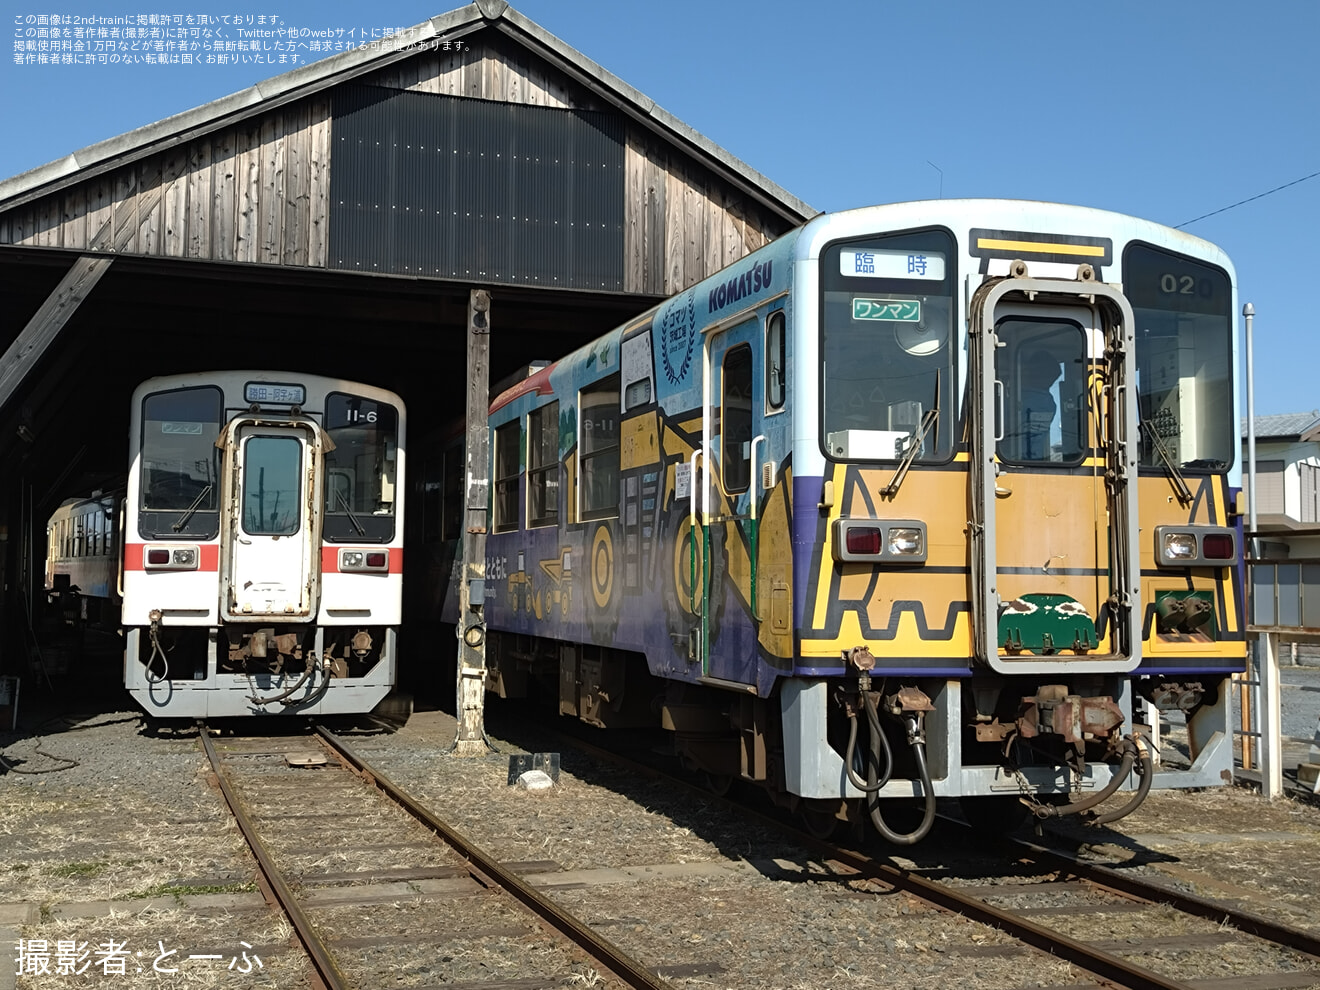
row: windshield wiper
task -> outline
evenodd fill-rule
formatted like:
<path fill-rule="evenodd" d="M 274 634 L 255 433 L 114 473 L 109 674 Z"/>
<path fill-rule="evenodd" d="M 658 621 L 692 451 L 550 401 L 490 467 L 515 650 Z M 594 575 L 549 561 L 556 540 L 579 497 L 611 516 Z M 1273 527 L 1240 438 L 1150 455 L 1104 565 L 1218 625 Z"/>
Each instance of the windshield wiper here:
<path fill-rule="evenodd" d="M 1144 430 L 1152 445 L 1167 469 L 1167 475 L 1181 505 L 1186 506 L 1191 504 L 1193 500 L 1193 495 L 1184 477 L 1156 431 L 1154 425 L 1150 420 L 1142 418 L 1139 425 Z"/>
<path fill-rule="evenodd" d="M 208 483 L 201 491 L 186 510 L 183 516 L 175 523 L 171 526 L 174 532 L 180 532 L 195 513 L 204 499 L 211 493 L 213 486 Z"/>
<path fill-rule="evenodd" d="M 924 444 L 927 435 L 937 422 L 940 410 L 940 372 L 936 370 L 935 397 L 931 409 L 924 413 L 918 425 L 910 436 L 897 470 L 890 482 L 880 492 L 881 497 L 891 499 L 895 497 L 912 463 Z"/>
<path fill-rule="evenodd" d="M 343 507 L 352 524 L 360 536 L 366 537 L 366 531 L 351 508 L 347 500 L 339 489 L 335 487 L 334 491 L 336 498 Z"/>

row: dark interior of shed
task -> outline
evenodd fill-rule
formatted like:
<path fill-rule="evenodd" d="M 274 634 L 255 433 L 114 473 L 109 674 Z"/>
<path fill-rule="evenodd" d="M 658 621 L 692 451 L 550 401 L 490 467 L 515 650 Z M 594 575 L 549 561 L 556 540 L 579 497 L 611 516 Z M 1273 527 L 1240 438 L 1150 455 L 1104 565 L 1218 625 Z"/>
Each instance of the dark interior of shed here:
<path fill-rule="evenodd" d="M 408 409 L 410 446 L 453 426 L 462 418 L 466 387 L 466 325 L 469 290 L 483 287 L 491 293 L 490 380 L 493 386 L 537 358 L 552 360 L 622 323 L 655 301 L 636 295 L 459 283 L 404 277 L 120 257 L 82 303 L 0 413 L 0 522 L 8 527 L 0 546 L 7 638 L 0 653 L 0 670 L 17 670 L 26 652 L 19 536 L 29 526 L 39 583 L 47 517 L 62 501 L 121 483 L 126 471 L 131 393 L 140 382 L 153 376 L 200 370 L 253 368 L 328 375 L 376 385 L 400 393 Z M 61 251 L 0 252 L 0 339 L 7 348 L 64 275 L 75 256 Z"/>

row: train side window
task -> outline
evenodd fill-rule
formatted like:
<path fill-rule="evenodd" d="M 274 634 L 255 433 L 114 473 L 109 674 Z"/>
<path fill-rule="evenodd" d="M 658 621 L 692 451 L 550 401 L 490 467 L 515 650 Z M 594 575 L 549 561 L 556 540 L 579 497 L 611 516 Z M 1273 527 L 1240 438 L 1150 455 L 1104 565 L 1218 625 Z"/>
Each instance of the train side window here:
<path fill-rule="evenodd" d="M 558 520 L 559 477 L 558 472 L 559 443 L 558 438 L 559 403 L 555 401 L 531 412 L 528 418 L 527 474 L 528 478 L 528 527 L 557 525 Z"/>
<path fill-rule="evenodd" d="M 463 482 L 466 464 L 466 450 L 464 444 L 454 444 L 444 451 L 441 503 L 440 536 L 442 540 L 458 540 L 465 518 L 464 489 Z"/>
<path fill-rule="evenodd" d="M 620 362 L 623 379 L 623 404 L 625 411 L 652 403 L 655 399 L 653 381 L 651 329 L 647 328 L 622 342 L 620 350 Z"/>
<path fill-rule="evenodd" d="M 441 521 L 443 509 L 443 456 L 430 456 L 424 461 L 421 480 L 419 485 L 420 495 L 419 503 L 422 511 L 422 539 L 425 544 L 437 543 L 442 540 L 441 529 Z"/>
<path fill-rule="evenodd" d="M 498 532 L 510 531 L 518 528 L 518 482 L 521 458 L 520 423 L 516 421 L 497 427 L 494 434 L 494 510 L 493 531 Z"/>
<path fill-rule="evenodd" d="M 617 373 L 583 390 L 579 393 L 579 477 L 580 519 L 586 520 L 618 516 L 620 451 L 619 432 L 620 410 L 620 380 Z"/>
<path fill-rule="evenodd" d="M 729 350 L 724 357 L 721 378 L 721 465 L 725 490 L 730 493 L 746 491 L 750 483 L 750 444 L 752 437 L 752 425 L 753 359 L 751 347 L 744 344 Z"/>
<path fill-rule="evenodd" d="M 785 401 L 786 379 L 786 340 L 785 315 L 783 309 L 769 315 L 766 328 L 766 393 L 767 405 L 770 410 L 782 409 Z"/>

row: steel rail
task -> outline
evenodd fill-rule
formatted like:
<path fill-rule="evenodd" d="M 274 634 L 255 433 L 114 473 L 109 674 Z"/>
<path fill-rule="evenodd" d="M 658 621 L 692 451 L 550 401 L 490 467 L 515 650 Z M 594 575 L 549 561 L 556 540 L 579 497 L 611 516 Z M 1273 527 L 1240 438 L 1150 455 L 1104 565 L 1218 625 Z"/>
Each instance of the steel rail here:
<path fill-rule="evenodd" d="M 1083 862 L 1067 852 L 1047 848 L 1025 840 L 1006 836 L 1005 841 L 1019 853 L 1060 871 L 1066 871 L 1081 879 L 1122 894 L 1169 905 L 1182 912 L 1231 926 L 1250 935 L 1320 958 L 1320 936 L 1236 907 L 1122 874 L 1111 867 Z"/>
<path fill-rule="evenodd" d="M 914 894 L 923 900 L 1008 933 L 1023 942 L 1074 964 L 1105 979 L 1114 981 L 1131 990 L 1193 990 L 1188 983 L 1164 976 L 1116 955 L 1031 921 L 1008 910 L 993 906 L 971 895 L 888 864 L 881 863 L 859 852 L 821 843 L 832 857 L 862 873 Z"/>
<path fill-rule="evenodd" d="M 349 985 L 335 963 L 329 951 L 298 904 L 292 890 L 279 871 L 264 844 L 257 834 L 248 812 L 227 779 L 205 722 L 198 721 L 199 738 L 227 803 L 262 872 L 263 877 L 289 920 L 312 963 L 316 976 L 328 990 L 348 990 Z"/>
<path fill-rule="evenodd" d="M 892 888 L 905 891 L 928 903 L 1003 931 L 1023 942 L 1132 990 L 1194 990 L 1190 984 L 1161 975 L 1125 959 L 1043 926 L 956 889 L 807 834 L 787 825 L 780 820 L 686 783 L 667 774 L 561 732 L 561 738 L 572 745 L 616 765 L 626 765 L 650 776 L 677 784 L 704 798 L 734 809 L 778 830 L 791 833 L 796 841 L 856 871 L 860 878 L 876 879 Z"/>
<path fill-rule="evenodd" d="M 485 853 L 440 819 L 382 773 L 370 765 L 338 736 L 320 723 L 314 729 L 334 753 L 356 768 L 365 779 L 383 792 L 427 828 L 434 832 L 472 864 L 473 868 L 517 899 L 546 923 L 603 962 L 625 984 L 638 990 L 672 990 L 671 986 L 656 973 L 630 957 L 537 891 L 516 874 Z"/>

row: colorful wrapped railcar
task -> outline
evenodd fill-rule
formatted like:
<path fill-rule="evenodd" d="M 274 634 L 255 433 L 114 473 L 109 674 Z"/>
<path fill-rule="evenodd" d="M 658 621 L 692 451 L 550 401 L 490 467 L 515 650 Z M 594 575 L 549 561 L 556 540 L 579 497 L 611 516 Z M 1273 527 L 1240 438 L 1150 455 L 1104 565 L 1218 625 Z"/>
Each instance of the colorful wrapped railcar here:
<path fill-rule="evenodd" d="M 1154 223 L 1093 209 L 989 199 L 896 204 L 821 216 L 508 389 L 490 407 L 492 497 L 484 601 L 491 689 L 507 695 L 557 690 L 560 710 L 602 725 L 657 723 L 673 730 L 679 755 L 717 780 L 757 780 L 819 827 L 866 815 L 893 841 L 915 841 L 928 829 L 936 797 L 959 797 L 969 817 L 1006 823 L 1027 806 L 1042 816 L 1091 809 L 1116 792 L 1113 815 L 1131 810 L 1149 788 L 1221 784 L 1231 768 L 1228 677 L 1245 665 L 1239 556 L 1234 269 L 1214 245 Z M 1175 711 L 1189 732 L 1186 760 L 1159 760 L 1148 736 L 1156 710 Z M 915 799 L 917 825 L 888 822 Z"/>

